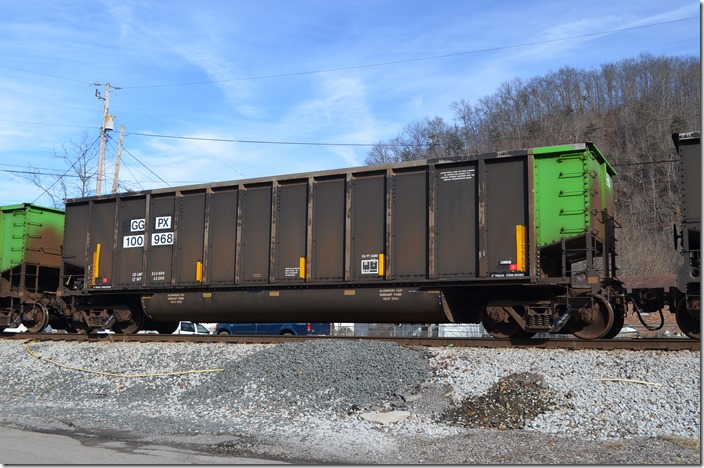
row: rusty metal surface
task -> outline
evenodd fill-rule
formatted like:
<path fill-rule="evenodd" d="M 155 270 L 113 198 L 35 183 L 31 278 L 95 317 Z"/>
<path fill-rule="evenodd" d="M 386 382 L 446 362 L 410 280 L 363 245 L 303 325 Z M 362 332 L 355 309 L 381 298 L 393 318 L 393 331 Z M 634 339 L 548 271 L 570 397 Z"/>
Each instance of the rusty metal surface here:
<path fill-rule="evenodd" d="M 64 341 L 87 342 L 117 342 L 144 343 L 173 342 L 241 344 L 275 344 L 287 342 L 299 342 L 309 340 L 378 341 L 394 342 L 406 346 L 471 348 L 469 347 L 492 348 L 548 349 L 595 350 L 648 350 L 677 351 L 701 351 L 701 341 L 683 338 L 625 339 L 606 339 L 584 340 L 564 338 L 542 339 L 510 339 L 504 340 L 489 338 L 431 338 L 326 336 L 230 335 L 181 335 L 147 334 L 126 335 L 118 334 L 77 334 L 55 333 L 18 333 L 16 334 L 3 334 L 0 339 L 13 340 Z"/>

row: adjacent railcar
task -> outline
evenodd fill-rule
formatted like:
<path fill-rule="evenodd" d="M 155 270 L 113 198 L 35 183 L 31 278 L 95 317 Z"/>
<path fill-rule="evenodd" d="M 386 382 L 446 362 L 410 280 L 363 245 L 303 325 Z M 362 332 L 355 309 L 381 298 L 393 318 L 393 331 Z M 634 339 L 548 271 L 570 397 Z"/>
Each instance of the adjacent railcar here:
<path fill-rule="evenodd" d="M 700 315 L 701 257 L 700 237 L 701 233 L 701 177 L 702 171 L 700 137 L 700 132 L 673 134 L 673 140 L 677 148 L 679 159 L 680 195 L 681 220 L 678 234 L 675 226 L 675 248 L 677 248 L 677 240 L 680 239 L 679 250 L 684 260 L 678 272 L 677 281 L 678 289 L 682 295 L 674 306 L 678 325 L 682 331 L 692 338 L 700 339 L 701 333 Z"/>
<path fill-rule="evenodd" d="M 8 327 L 16 327 L 23 323 L 30 332 L 42 331 L 49 323 L 50 315 L 57 319 L 57 314 L 50 314 L 53 300 L 52 295 L 58 287 L 62 260 L 61 250 L 64 225 L 64 212 L 31 204 L 18 204 L 0 208 L 0 331 Z M 54 325 L 62 327 L 66 324 L 54 322 Z"/>
<path fill-rule="evenodd" d="M 569 332 L 586 339 L 616 335 L 623 322 L 623 308 L 613 306 L 615 279 L 612 168 L 593 143 L 583 143 L 453 158 L 420 161 L 171 188 L 67 200 L 62 269 L 61 312 L 77 331 L 108 326 L 128 334 L 146 326 L 167 331 L 182 319 L 204 322 L 368 322 L 411 323 L 480 322 L 495 337 L 529 336 L 538 332 Z"/>
<path fill-rule="evenodd" d="M 668 285 L 661 286 L 651 279 L 645 284 L 628 290 L 626 300 L 633 303 L 635 309 L 639 313 L 663 312 L 666 306 L 674 314 L 679 328 L 688 336 L 695 339 L 700 339 L 700 294 L 701 274 L 700 267 L 701 255 L 700 242 L 701 220 L 701 159 L 700 132 L 673 133 L 672 138 L 678 154 L 679 204 L 678 210 L 679 222 L 673 226 L 674 244 L 674 254 L 682 259 L 676 275 L 672 275 L 672 279 L 667 281 Z M 661 319 L 661 328 L 665 319 Z"/>

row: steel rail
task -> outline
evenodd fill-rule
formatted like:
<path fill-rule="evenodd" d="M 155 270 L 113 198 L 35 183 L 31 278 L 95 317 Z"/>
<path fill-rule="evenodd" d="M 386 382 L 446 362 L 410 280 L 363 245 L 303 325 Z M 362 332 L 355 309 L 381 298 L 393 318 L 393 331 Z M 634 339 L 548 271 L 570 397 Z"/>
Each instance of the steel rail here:
<path fill-rule="evenodd" d="M 275 344 L 289 342 L 299 342 L 307 340 L 382 341 L 395 342 L 405 346 L 440 347 L 518 348 L 592 350 L 626 350 L 701 351 L 701 341 L 684 338 L 606 339 L 584 340 L 565 338 L 539 339 L 451 338 L 385 337 L 335 336 L 249 335 L 209 335 L 125 334 L 102 333 L 98 334 L 36 333 L 22 333 L 12 334 L 4 333 L 1 338 L 11 340 L 64 341 L 87 342 L 127 342 L 134 343 L 147 342 L 152 343 L 165 342 L 256 344 Z"/>

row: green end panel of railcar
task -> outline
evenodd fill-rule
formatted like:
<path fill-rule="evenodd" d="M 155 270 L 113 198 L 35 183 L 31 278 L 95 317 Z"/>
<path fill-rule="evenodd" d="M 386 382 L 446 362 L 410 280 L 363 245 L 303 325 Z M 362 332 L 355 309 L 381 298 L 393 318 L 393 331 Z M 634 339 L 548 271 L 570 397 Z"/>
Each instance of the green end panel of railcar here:
<path fill-rule="evenodd" d="M 59 267 L 61 262 L 61 249 L 63 237 L 64 215 L 63 211 L 30 204 L 20 204 L 0 207 L 0 272 L 25 262 L 50 267 Z"/>
<path fill-rule="evenodd" d="M 591 232 L 602 241 L 605 235 L 604 210 L 610 217 L 614 215 L 613 182 L 614 170 L 595 145 L 588 143 L 535 148 L 532 151 L 534 158 L 535 219 L 537 244 L 541 247 Z"/>

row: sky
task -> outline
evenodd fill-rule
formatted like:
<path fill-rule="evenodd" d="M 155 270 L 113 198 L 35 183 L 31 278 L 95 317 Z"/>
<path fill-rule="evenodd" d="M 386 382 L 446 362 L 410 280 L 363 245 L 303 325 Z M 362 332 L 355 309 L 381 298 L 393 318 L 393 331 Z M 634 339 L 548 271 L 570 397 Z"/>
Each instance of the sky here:
<path fill-rule="evenodd" d="M 373 144 L 396 137 L 409 123 L 438 116 L 453 123 L 452 101 L 474 102 L 495 92 L 501 83 L 518 78 L 526 80 L 570 67 L 586 71 L 646 53 L 656 56 L 700 56 L 700 4 L 692 0 L 593 0 L 586 2 L 555 0 L 232 0 L 170 1 L 0 0 L 0 205 L 31 203 L 51 206 L 43 190 L 26 180 L 26 171 L 40 172 L 47 187 L 53 174 L 64 174 L 70 167 L 57 155 L 85 142 L 98 152 L 107 84 L 110 83 L 109 114 L 114 116 L 114 130 L 107 132 L 105 177 L 101 193 L 111 193 L 121 124 L 125 129 L 119 175 L 121 190 L 142 190 L 361 166 Z M 66 179 L 69 185 L 77 185 L 77 179 Z"/>

